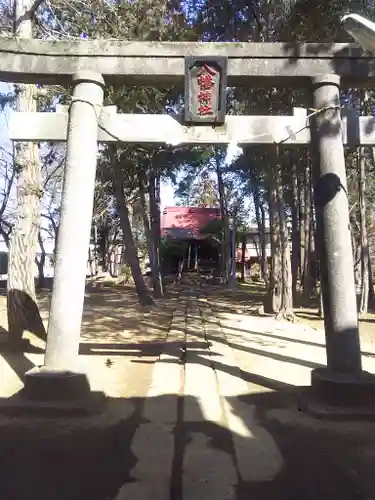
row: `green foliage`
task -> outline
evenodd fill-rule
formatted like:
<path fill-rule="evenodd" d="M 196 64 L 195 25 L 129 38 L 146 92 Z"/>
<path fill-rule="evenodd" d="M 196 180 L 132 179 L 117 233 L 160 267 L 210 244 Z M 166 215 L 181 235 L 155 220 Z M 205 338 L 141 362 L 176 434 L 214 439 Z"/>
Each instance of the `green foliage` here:
<path fill-rule="evenodd" d="M 215 180 L 204 167 L 194 169 L 190 167 L 186 170 L 179 182 L 175 194 L 178 199 L 178 204 L 184 206 L 213 207 L 219 206 L 217 182 Z"/>
<path fill-rule="evenodd" d="M 224 230 L 224 222 L 220 219 L 216 219 L 209 221 L 209 223 L 199 230 L 201 234 L 208 234 L 214 236 L 217 241 L 222 241 L 222 238 Z M 236 221 L 236 243 L 241 243 L 243 234 L 247 232 L 248 226 L 240 221 Z"/>
<path fill-rule="evenodd" d="M 123 264 L 120 268 L 119 274 L 125 283 L 130 283 L 132 280 L 132 276 L 131 267 L 127 264 Z"/>
<path fill-rule="evenodd" d="M 185 255 L 187 250 L 188 245 L 186 241 L 175 240 L 168 238 L 162 238 L 160 246 L 160 251 L 161 257 L 164 262 L 169 261 L 173 259 L 179 259 Z"/>
<path fill-rule="evenodd" d="M 43 5 L 39 8 L 36 18 L 36 35 L 45 38 L 75 40 L 96 39 L 157 41 L 170 40 L 196 40 L 198 35 L 195 29 L 188 21 L 184 13 L 184 3 L 173 0 L 156 0 L 152 2 L 145 0 L 106 2 L 98 0 L 89 0 L 85 2 L 55 0 L 53 4 Z M 119 222 L 114 195 L 112 168 L 114 160 L 120 165 L 123 179 L 122 186 L 126 203 L 138 213 L 132 220 L 134 232 L 138 244 L 144 245 L 145 237 L 142 233 L 142 217 L 139 217 L 139 177 L 143 176 L 145 193 L 148 188 L 147 182 L 151 175 L 169 178 L 174 182 L 178 171 L 186 165 L 199 166 L 205 154 L 201 149 L 193 147 L 151 146 L 147 145 L 125 144 L 120 143 L 116 146 L 103 146 L 98 168 L 94 204 L 94 220 L 97 226 L 109 228 L 113 232 L 118 229 Z M 115 105 L 121 113 L 179 113 L 182 108 L 182 89 L 174 87 L 157 88 L 153 87 L 134 87 L 126 85 L 106 88 L 105 105 Z M 41 89 L 39 98 L 40 108 L 46 110 L 54 104 L 69 102 L 70 89 L 54 86 L 46 86 Z"/>
<path fill-rule="evenodd" d="M 217 239 L 221 240 L 223 235 L 224 227 L 223 221 L 220 219 L 214 219 L 210 221 L 207 225 L 200 229 L 200 233 L 203 234 L 210 234 L 216 236 Z"/>
<path fill-rule="evenodd" d="M 288 1 L 264 0 L 253 2 L 246 0 L 227 0 L 222 2 L 209 0 L 131 0 L 107 1 L 95 0 L 79 1 L 56 0 L 41 5 L 36 14 L 35 35 L 42 38 L 74 40 L 85 39 L 143 40 L 151 42 L 185 40 L 296 42 L 320 42 L 351 41 L 350 36 L 341 29 L 339 21 L 341 15 L 347 11 L 358 12 L 370 18 L 375 17 L 371 2 L 345 0 L 340 2 L 324 0 L 292 0 Z M 132 224 L 142 226 L 139 177 L 143 177 L 146 194 L 150 175 L 172 180 L 176 185 L 176 194 L 179 204 L 207 207 L 219 206 L 217 173 L 220 172 L 224 182 L 225 200 L 228 216 L 236 216 L 239 235 L 253 215 L 249 213 L 248 201 L 258 195 L 261 208 L 268 212 L 269 188 L 273 181 L 276 162 L 282 165 L 286 216 L 290 220 L 293 202 L 292 179 L 292 165 L 296 165 L 299 182 L 303 182 L 303 175 L 308 157 L 304 148 L 281 149 L 278 159 L 273 148 L 258 147 L 246 148 L 243 154 L 229 165 L 225 164 L 226 148 L 125 144 L 120 143 L 116 146 L 102 146 L 96 184 L 94 207 L 94 220 L 97 225 L 117 230 L 119 225 L 113 191 L 112 166 L 115 160 L 121 165 L 123 188 L 127 204 L 136 214 Z M 125 78 L 121 86 L 106 88 L 105 105 L 113 104 L 123 113 L 159 113 L 180 114 L 183 108 L 183 92 L 181 87 L 135 87 L 127 85 Z M 228 93 L 228 107 L 231 113 L 244 114 L 290 114 L 295 106 L 309 106 L 309 93 L 304 89 L 299 90 L 276 88 L 230 89 Z M 348 187 L 353 230 L 358 237 L 358 188 L 355 152 L 347 152 Z M 45 86 L 38 94 L 39 110 L 49 110 L 57 103 L 69 103 L 71 89 L 55 86 Z M 375 90 L 367 89 L 364 98 L 355 88 L 342 92 L 342 102 L 351 105 L 362 99 L 362 114 L 372 114 L 375 106 Z M 369 227 L 373 226 L 373 209 L 375 201 L 374 162 L 372 151 L 367 150 L 367 177 L 366 193 Z M 183 249 L 180 242 L 162 241 L 161 248 L 166 255 L 177 256 Z M 202 231 L 221 237 L 222 221 L 215 221 Z M 11 93 L 0 96 L 0 110 L 12 104 L 15 96 Z M 3 2 L 0 6 L 0 18 L 4 26 L 9 25 L 9 15 Z M 144 245 L 145 238 L 138 226 L 135 231 L 139 245 Z"/>

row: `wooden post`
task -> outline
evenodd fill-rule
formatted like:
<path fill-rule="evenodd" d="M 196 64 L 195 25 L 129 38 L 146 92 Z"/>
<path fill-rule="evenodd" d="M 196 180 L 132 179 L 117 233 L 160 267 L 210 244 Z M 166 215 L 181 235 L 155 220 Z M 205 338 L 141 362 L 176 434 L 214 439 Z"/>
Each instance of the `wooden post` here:
<path fill-rule="evenodd" d="M 191 244 L 189 241 L 188 246 L 188 250 L 187 267 L 187 271 L 191 270 L 190 269 L 191 259 Z"/>
<path fill-rule="evenodd" d="M 198 244 L 196 241 L 195 246 L 195 260 L 194 269 L 197 273 L 198 271 Z"/>

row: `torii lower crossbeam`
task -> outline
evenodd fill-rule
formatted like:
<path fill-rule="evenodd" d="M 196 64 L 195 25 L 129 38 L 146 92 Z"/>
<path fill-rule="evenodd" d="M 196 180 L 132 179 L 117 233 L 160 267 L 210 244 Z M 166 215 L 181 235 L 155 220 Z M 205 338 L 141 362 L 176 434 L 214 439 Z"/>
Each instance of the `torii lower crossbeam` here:
<path fill-rule="evenodd" d="M 225 125 L 216 127 L 208 126 L 184 126 L 178 118 L 169 115 L 145 114 L 117 114 L 114 106 L 104 107 L 99 117 L 98 141 L 106 143 L 112 142 L 162 144 L 224 144 L 235 143 L 244 146 L 248 145 L 281 143 L 286 146 L 298 146 L 309 145 L 311 141 L 308 114 L 307 110 L 303 108 L 294 108 L 292 116 L 238 116 L 226 115 Z M 67 140 L 68 112 L 67 107 L 59 107 L 56 113 L 41 112 L 37 113 L 12 113 L 10 120 L 10 139 L 20 141 L 41 141 L 58 142 Z M 343 142 L 345 146 L 354 147 L 375 145 L 375 118 L 371 116 L 367 117 L 358 117 L 355 111 L 343 109 L 342 120 Z"/>

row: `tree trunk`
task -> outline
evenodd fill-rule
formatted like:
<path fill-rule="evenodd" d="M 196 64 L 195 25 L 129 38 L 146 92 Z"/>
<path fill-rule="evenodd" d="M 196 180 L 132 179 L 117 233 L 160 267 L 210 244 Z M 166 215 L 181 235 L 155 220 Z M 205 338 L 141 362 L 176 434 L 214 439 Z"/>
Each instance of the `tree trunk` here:
<path fill-rule="evenodd" d="M 302 264 L 303 266 L 303 300 L 305 304 L 308 304 L 311 298 L 312 288 L 312 272 L 311 265 L 313 260 L 312 255 L 312 208 L 311 185 L 312 180 L 310 159 L 306 157 L 305 183 L 304 188 L 305 192 L 304 199 L 305 203 L 304 210 L 304 234 L 300 237 L 304 239 L 304 260 Z"/>
<path fill-rule="evenodd" d="M 150 229 L 151 241 L 152 242 L 151 247 L 152 259 L 150 263 L 152 273 L 152 279 L 155 296 L 159 298 L 163 296 L 163 287 L 161 274 L 160 251 L 160 177 L 154 175 L 151 171 L 149 178 L 149 192 L 150 214 L 151 225 Z"/>
<path fill-rule="evenodd" d="M 245 275 L 246 255 L 246 236 L 245 232 L 242 236 L 241 243 L 241 282 L 245 282 Z"/>
<path fill-rule="evenodd" d="M 237 231 L 236 226 L 236 217 L 234 213 L 233 219 L 231 225 L 230 239 L 231 245 L 231 255 L 230 253 L 231 261 L 230 276 L 229 285 L 232 290 L 236 289 L 236 285 L 237 277 L 236 279 L 237 261 L 237 242 L 236 235 Z"/>
<path fill-rule="evenodd" d="M 149 260 L 149 263 L 151 270 L 154 268 L 153 259 L 152 240 L 150 230 L 150 223 L 148 215 L 149 210 L 147 208 L 145 193 L 145 188 L 144 175 L 141 171 L 138 175 L 139 194 L 141 206 L 143 225 L 147 243 L 147 247 Z"/>
<path fill-rule="evenodd" d="M 260 250 L 259 254 L 260 262 L 260 268 L 261 274 L 266 286 L 268 286 L 269 282 L 268 269 L 266 247 L 265 224 L 265 211 L 260 199 L 259 187 L 257 182 L 255 180 L 255 176 L 253 176 L 252 181 L 252 192 L 255 210 L 255 213 L 259 236 Z"/>
<path fill-rule="evenodd" d="M 299 274 L 300 250 L 300 233 L 299 229 L 298 206 L 298 189 L 297 166 L 293 155 L 292 174 L 292 193 L 293 197 L 292 202 L 292 286 L 293 300 L 296 301 L 297 297 L 297 286 Z"/>
<path fill-rule="evenodd" d="M 372 268 L 370 254 L 370 248 L 368 244 L 368 250 L 367 250 L 369 258 L 368 259 L 368 264 L 369 284 L 369 303 L 373 300 L 374 296 L 374 286 L 373 281 Z"/>
<path fill-rule="evenodd" d="M 113 148 L 114 156 L 112 165 L 114 188 L 115 196 L 119 212 L 121 228 L 123 235 L 124 248 L 126 261 L 130 266 L 139 300 L 142 305 L 147 305 L 152 304 L 152 300 L 148 293 L 147 288 L 145 284 L 140 266 L 137 249 L 133 237 L 129 216 L 129 212 L 125 198 L 123 181 L 121 169 L 117 157 L 117 152 L 116 148 Z"/>
<path fill-rule="evenodd" d="M 40 173 L 40 163 L 37 143 L 19 143 L 16 149 L 15 167 L 19 172 L 17 191 L 17 208 L 10 240 L 7 291 L 7 312 L 8 318 L 9 340 L 14 347 L 18 347 L 21 343 L 23 332 L 27 329 L 41 338 L 46 340 L 46 333 L 36 301 L 35 282 L 34 275 L 36 252 L 40 222 L 40 200 L 43 194 Z M 26 21 L 20 22 L 13 35 L 22 38 L 32 38 L 32 21 L 26 17 L 32 3 L 28 0 L 16 0 L 14 8 L 16 21 L 25 15 Z M 17 88 L 17 112 L 36 112 L 36 86 L 20 84 Z"/>
<path fill-rule="evenodd" d="M 95 274 L 94 268 L 95 270 L 94 262 L 93 253 L 91 249 L 92 248 L 89 248 L 88 255 L 88 259 L 90 271 L 90 275 L 92 278 Z"/>
<path fill-rule="evenodd" d="M 354 264 L 354 271 L 356 290 L 361 289 L 362 277 L 362 266 L 361 264 L 362 260 L 361 235 L 359 235 L 359 241 L 355 239 L 353 228 L 352 229 L 352 234 L 353 232 L 352 241 L 353 248 Z"/>
<path fill-rule="evenodd" d="M 216 157 L 216 172 L 218 185 L 219 201 L 221 216 L 223 227 L 222 254 L 222 260 L 221 264 L 222 268 L 222 277 L 227 284 L 229 282 L 230 264 L 230 234 L 229 221 L 226 203 L 225 194 L 225 187 L 221 170 L 220 165 L 220 160 Z"/>
<path fill-rule="evenodd" d="M 109 227 L 106 222 L 105 225 L 99 228 L 99 239 L 98 243 L 99 251 L 99 258 L 101 270 L 104 272 L 108 272 L 109 268 L 108 256 L 109 238 Z"/>
<path fill-rule="evenodd" d="M 299 200 L 299 222 L 300 234 L 299 267 L 300 265 L 299 273 L 301 278 L 300 283 L 300 290 L 303 290 L 304 268 L 305 264 L 306 252 L 307 250 L 305 246 L 306 242 L 305 234 L 306 230 L 305 228 L 306 222 L 306 190 L 305 185 L 306 179 L 305 170 L 303 168 L 298 180 Z"/>
<path fill-rule="evenodd" d="M 95 276 L 97 274 L 98 266 L 98 254 L 97 250 L 98 246 L 98 235 L 97 226 L 95 222 L 93 225 L 93 251 L 92 251 L 93 269 L 92 268 L 93 273 L 92 276 Z"/>
<path fill-rule="evenodd" d="M 320 285 L 319 300 L 319 306 L 318 311 L 318 315 L 322 320 L 324 317 L 323 298 L 322 289 Z"/>
<path fill-rule="evenodd" d="M 310 180 L 310 217 L 309 240 L 310 269 L 310 295 L 314 294 L 314 292 L 317 297 L 317 290 L 318 268 L 317 256 L 316 247 L 316 226 L 314 206 L 314 187 L 311 175 Z"/>
<path fill-rule="evenodd" d="M 271 247 L 271 269 L 269 279 L 268 291 L 264 307 L 265 311 L 271 313 L 277 313 L 281 310 L 282 296 L 282 278 L 281 255 L 281 245 L 280 224 L 278 204 L 277 191 L 275 179 L 272 176 L 269 197 L 270 195 L 270 225 Z"/>
<path fill-rule="evenodd" d="M 163 297 L 164 293 L 162 275 L 162 268 L 160 248 L 161 244 L 161 176 L 159 173 L 156 177 L 155 186 L 155 202 L 156 206 L 155 215 L 155 233 L 156 249 L 158 277 L 161 294 Z"/>
<path fill-rule="evenodd" d="M 35 259 L 36 264 L 38 269 L 38 287 L 40 288 L 44 288 L 45 284 L 45 279 L 44 270 L 46 258 L 46 254 L 43 240 L 41 234 L 39 230 L 38 236 L 38 240 L 41 252 L 40 259 Z"/>
<path fill-rule="evenodd" d="M 282 165 L 280 160 L 278 160 L 276 167 L 277 204 L 279 211 L 280 230 L 281 252 L 281 302 L 280 309 L 277 315 L 278 318 L 283 319 L 294 320 L 292 284 L 292 275 L 290 254 L 289 245 L 289 235 L 285 217 L 285 208 L 283 190 Z"/>
<path fill-rule="evenodd" d="M 366 163 L 365 148 L 359 148 L 359 156 L 358 160 L 359 166 L 359 193 L 360 215 L 360 234 L 361 246 L 360 244 L 361 252 L 361 288 L 359 312 L 360 315 L 364 315 L 368 313 L 369 293 L 369 265 L 368 240 L 366 219 Z"/>
<path fill-rule="evenodd" d="M 108 267 L 111 277 L 118 277 L 117 268 L 117 249 L 118 229 L 111 230 L 111 234 L 108 234 L 108 246 L 107 255 Z"/>

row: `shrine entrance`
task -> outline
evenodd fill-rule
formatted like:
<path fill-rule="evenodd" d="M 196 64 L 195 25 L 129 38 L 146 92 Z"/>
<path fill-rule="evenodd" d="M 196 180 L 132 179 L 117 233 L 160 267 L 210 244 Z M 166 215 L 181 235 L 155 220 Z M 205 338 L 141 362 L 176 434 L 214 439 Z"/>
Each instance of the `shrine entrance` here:
<path fill-rule="evenodd" d="M 313 394 L 326 401 L 344 403 L 355 393 L 354 400 L 362 401 L 373 389 L 373 384 L 362 370 L 358 326 L 345 170 L 344 145 L 357 146 L 375 145 L 375 133 L 371 117 L 359 117 L 352 113 L 341 113 L 339 87 L 360 87 L 374 83 L 375 58 L 348 44 L 309 44 L 297 45 L 270 43 L 195 43 L 99 42 L 55 42 L 1 38 L 0 43 L 1 62 L 0 77 L 2 81 L 37 83 L 73 84 L 74 91 L 69 109 L 61 107 L 54 113 L 14 113 L 11 123 L 11 139 L 19 141 L 67 141 L 66 167 L 55 273 L 44 367 L 26 377 L 26 387 L 46 386 L 41 380 L 61 384 L 61 372 L 68 373 L 71 380 L 78 354 L 92 213 L 98 142 L 152 143 L 167 144 L 221 144 L 289 146 L 297 145 L 312 146 L 317 230 L 317 249 L 319 255 L 325 319 L 327 366 L 312 371 Z M 270 87 L 279 86 L 306 88 L 312 94 L 313 110 L 295 108 L 289 116 L 241 116 L 225 115 L 226 86 Z M 114 106 L 103 107 L 104 84 L 119 84 L 124 82 L 128 85 L 185 85 L 185 116 L 119 114 Z"/>

